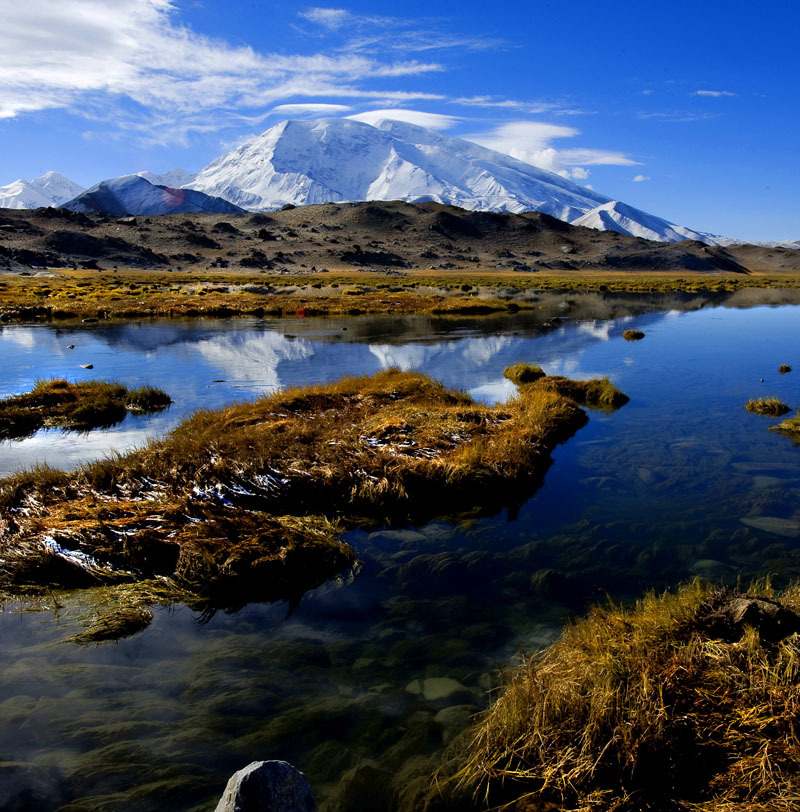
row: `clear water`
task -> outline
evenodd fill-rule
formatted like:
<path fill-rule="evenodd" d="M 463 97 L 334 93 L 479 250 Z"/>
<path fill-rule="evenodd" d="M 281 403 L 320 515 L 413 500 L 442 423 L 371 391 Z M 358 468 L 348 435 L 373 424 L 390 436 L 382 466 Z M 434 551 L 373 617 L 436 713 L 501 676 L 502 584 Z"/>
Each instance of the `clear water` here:
<path fill-rule="evenodd" d="M 718 579 L 773 574 L 777 582 L 800 574 L 800 449 L 767 427 L 777 421 L 745 412 L 748 398 L 775 394 L 794 408 L 800 407 L 800 310 L 796 306 L 700 307 L 697 299 L 681 302 L 615 303 L 572 299 L 566 306 L 548 300 L 545 313 L 476 321 L 408 318 L 161 323 L 70 329 L 20 325 L 0 329 L 0 397 L 27 389 L 36 377 L 101 377 L 164 387 L 176 402 L 165 415 L 128 419 L 114 429 L 82 435 L 43 432 L 25 441 L 0 444 L 0 470 L 6 473 L 39 460 L 66 467 L 166 431 L 189 412 L 282 387 L 396 366 L 419 369 L 491 403 L 512 393 L 501 370 L 522 359 L 576 378 L 607 374 L 632 400 L 615 414 L 592 413 L 589 424 L 556 450 L 544 487 L 524 505 L 460 526 L 437 521 L 426 526 L 349 534 L 362 559 L 357 570 L 305 596 L 299 607 L 252 605 L 234 615 L 219 614 L 203 626 L 186 608 L 159 611 L 149 629 L 130 639 L 90 648 L 64 643 L 92 598 L 77 595 L 43 612 L 21 614 L 12 604 L 0 616 L 0 808 L 83 810 L 212 810 L 229 774 L 255 759 L 286 758 L 305 771 L 324 810 L 390 808 L 394 802 L 375 789 L 359 797 L 351 769 L 369 759 L 397 788 L 432 769 L 456 722 L 483 707 L 500 668 L 556 636 L 565 618 L 607 593 L 624 599 L 698 574 Z M 541 324 L 555 312 L 585 316 L 547 328 Z M 644 341 L 625 343 L 620 334 L 629 327 L 645 330 Z M 10 800 L 23 785 L 30 794 L 14 808 Z M 782 362 L 797 370 L 782 377 L 776 370 Z"/>

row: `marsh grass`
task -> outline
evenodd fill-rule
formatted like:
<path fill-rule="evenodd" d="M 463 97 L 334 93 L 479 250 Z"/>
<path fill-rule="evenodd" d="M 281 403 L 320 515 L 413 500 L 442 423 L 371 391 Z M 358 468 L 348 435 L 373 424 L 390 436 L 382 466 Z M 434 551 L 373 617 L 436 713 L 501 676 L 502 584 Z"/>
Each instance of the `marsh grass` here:
<path fill-rule="evenodd" d="M 129 389 L 120 383 L 104 381 L 91 381 L 71 383 L 63 379 L 38 380 L 30 392 L 0 400 L 0 439 L 16 439 L 29 436 L 44 427 L 58 427 L 66 430 L 81 431 L 110 426 L 122 421 L 128 412 L 149 413 L 162 410 L 172 402 L 168 395 L 161 390 L 146 386 L 136 389 Z"/>
<path fill-rule="evenodd" d="M 586 381 L 575 381 L 562 376 L 548 376 L 533 383 L 532 388 L 537 391 L 548 391 L 570 399 L 579 404 L 594 408 L 610 411 L 619 408 L 629 401 L 628 397 L 612 384 L 608 378 L 593 379 Z"/>
<path fill-rule="evenodd" d="M 794 440 L 796 444 L 800 444 L 800 412 L 793 417 L 788 418 L 777 425 L 769 427 L 770 429 L 781 433 Z"/>
<path fill-rule="evenodd" d="M 545 377 L 545 372 L 538 366 L 523 362 L 506 367 L 503 371 L 503 375 L 517 385 L 531 383 L 541 378 Z"/>
<path fill-rule="evenodd" d="M 745 408 L 749 411 L 758 414 L 769 416 L 781 416 L 791 411 L 790 407 L 781 401 L 776 397 L 752 399 L 745 404 Z"/>
<path fill-rule="evenodd" d="M 476 807 L 538 811 L 549 810 L 636 812 L 643 810 L 694 810 L 698 812 L 790 812 L 800 803 L 800 741 L 796 733 L 800 695 L 800 637 L 795 633 L 770 643 L 746 620 L 729 639 L 714 639 L 702 621 L 719 597 L 709 585 L 694 582 L 666 595 L 649 594 L 630 609 L 611 604 L 592 609 L 588 616 L 567 627 L 559 641 L 526 661 L 511 674 L 501 693 L 476 727 L 461 769 L 453 782 L 459 791 L 471 790 Z M 789 610 L 800 610 L 800 587 L 794 584 L 781 596 Z M 761 583 L 750 590 L 771 597 L 770 585 Z"/>
<path fill-rule="evenodd" d="M 390 370 L 375 375 L 291 390 L 214 411 L 198 411 L 165 438 L 133 452 L 99 461 L 68 475 L 43 468 L 0 481 L 1 582 L 18 590 L 37 585 L 96 586 L 164 579 L 178 589 L 179 599 L 201 608 L 236 608 L 251 600 L 293 599 L 355 562 L 355 552 L 339 538 L 344 528 L 360 524 L 419 522 L 433 517 L 484 513 L 524 499 L 536 489 L 549 465 L 552 447 L 571 436 L 588 419 L 575 400 L 581 389 L 523 387 L 517 397 L 495 408 L 476 403 L 465 393 L 449 390 L 424 375 Z"/>
<path fill-rule="evenodd" d="M 645 333 L 641 331 L 632 329 L 628 329 L 623 332 L 623 338 L 628 341 L 637 341 L 642 339 L 645 337 Z"/>

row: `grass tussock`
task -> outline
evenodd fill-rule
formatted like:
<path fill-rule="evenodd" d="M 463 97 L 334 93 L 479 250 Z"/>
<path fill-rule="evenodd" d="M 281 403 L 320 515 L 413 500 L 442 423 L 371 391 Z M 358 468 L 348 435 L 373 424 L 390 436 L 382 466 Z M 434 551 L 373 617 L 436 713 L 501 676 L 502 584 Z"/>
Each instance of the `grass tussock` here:
<path fill-rule="evenodd" d="M 607 410 L 613 410 L 619 408 L 629 401 L 628 397 L 612 384 L 608 378 L 593 379 L 586 381 L 575 381 L 562 376 L 547 376 L 533 384 L 532 388 L 537 391 L 548 391 L 570 399 L 577 403 L 592 408 Z"/>
<path fill-rule="evenodd" d="M 781 364 L 778 368 L 779 373 L 782 375 L 786 374 L 792 371 L 792 367 L 786 364 Z"/>
<path fill-rule="evenodd" d="M 637 812 L 644 810 L 693 810 L 697 812 L 789 812 L 796 809 L 800 795 L 800 742 L 796 730 L 800 691 L 800 586 L 789 587 L 779 603 L 734 592 L 713 592 L 710 586 L 694 583 L 667 595 L 650 594 L 630 609 L 612 605 L 593 609 L 588 616 L 567 628 L 560 640 L 516 669 L 497 700 L 477 726 L 465 763 L 457 777 L 460 791 L 471 789 L 479 805 L 535 812 L 556 809 Z M 768 584 L 755 591 L 771 596 Z"/>
<path fill-rule="evenodd" d="M 533 382 L 541 378 L 545 377 L 545 372 L 538 366 L 531 364 L 522 362 L 506 367 L 503 371 L 503 375 L 517 385 L 521 385 Z"/>
<path fill-rule="evenodd" d="M 55 427 L 67 430 L 82 431 L 113 425 L 123 420 L 128 412 L 149 413 L 162 410 L 172 402 L 169 396 L 161 390 L 148 386 L 131 390 L 119 382 L 91 381 L 71 383 L 63 379 L 38 380 L 30 392 L 0 400 L 0 439 L 16 439 L 29 436 L 44 427 Z"/>
<path fill-rule="evenodd" d="M 776 425 L 769 428 L 793 439 L 796 443 L 800 444 L 800 412 L 793 417 L 789 418 Z"/>
<path fill-rule="evenodd" d="M 791 411 L 789 406 L 776 397 L 752 399 L 745 404 L 745 408 L 749 411 L 758 414 L 769 416 L 781 416 Z"/>
<path fill-rule="evenodd" d="M 85 587 L 167 579 L 185 602 L 205 608 L 234 608 L 252 600 L 293 599 L 353 563 L 354 551 L 339 539 L 343 529 L 354 524 L 419 521 L 438 516 L 493 510 L 527 497 L 539 484 L 550 462 L 550 451 L 587 421 L 575 398 L 554 389 L 523 387 L 518 396 L 495 408 L 477 404 L 467 394 L 449 390 L 424 375 L 390 370 L 369 377 L 349 378 L 330 384 L 296 389 L 214 411 L 196 412 L 165 438 L 136 451 L 97 462 L 68 475 L 44 468 L 0 481 L 0 585 L 19 590 L 40 586 Z"/>
<path fill-rule="evenodd" d="M 639 330 L 632 329 L 628 329 L 623 332 L 623 338 L 627 341 L 637 341 L 642 339 L 645 337 L 645 333 Z"/>

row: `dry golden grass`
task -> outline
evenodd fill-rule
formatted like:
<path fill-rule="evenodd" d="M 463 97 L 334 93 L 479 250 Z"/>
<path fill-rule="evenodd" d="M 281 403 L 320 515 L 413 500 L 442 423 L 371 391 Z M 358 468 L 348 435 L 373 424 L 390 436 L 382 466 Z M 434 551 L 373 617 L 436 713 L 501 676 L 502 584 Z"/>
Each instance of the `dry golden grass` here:
<path fill-rule="evenodd" d="M 390 370 L 369 377 L 349 378 L 330 384 L 296 389 L 214 411 L 198 411 L 165 438 L 136 451 L 90 464 L 69 475 L 43 468 L 0 481 L 0 528 L 3 552 L 0 579 L 8 588 L 20 590 L 38 585 L 85 586 L 167 578 L 197 606 L 230 608 L 249 601 L 296 597 L 353 562 L 355 553 L 338 538 L 344 527 L 360 523 L 421 521 L 432 517 L 496 510 L 535 491 L 550 462 L 550 450 L 584 424 L 587 418 L 573 397 L 599 382 L 575 383 L 573 396 L 545 388 L 523 387 L 518 396 L 495 408 L 477 404 L 465 393 L 450 391 L 424 375 Z"/>
<path fill-rule="evenodd" d="M 783 434 L 789 437 L 795 441 L 795 443 L 800 443 L 800 413 L 799 413 L 793 417 L 788 418 L 775 426 L 771 426 L 770 429 Z"/>
<path fill-rule="evenodd" d="M 26 437 L 43 427 L 56 427 L 79 431 L 109 426 L 122 421 L 128 412 L 147 413 L 162 410 L 172 402 L 167 393 L 149 386 L 144 386 L 138 389 L 129 389 L 120 383 L 104 381 L 91 381 L 72 383 L 62 379 L 38 380 L 30 392 L 0 400 L 0 439 Z"/>
<path fill-rule="evenodd" d="M 521 810 L 614 810 L 620 812 L 673 809 L 700 812 L 790 812 L 800 805 L 800 744 L 797 727 L 800 704 L 800 635 L 793 633 L 776 643 L 761 639 L 758 630 L 745 624 L 728 639 L 715 639 L 702 623 L 715 599 L 710 586 L 696 582 L 664 595 L 649 594 L 630 609 L 612 605 L 594 608 L 587 617 L 567 627 L 560 640 L 519 667 L 477 727 L 465 763 L 457 777 L 462 792 L 470 788 L 477 806 Z M 781 596 L 784 608 L 800 610 L 800 587 L 793 585 Z M 762 584 L 750 591 L 771 595 L 768 584 Z"/>
<path fill-rule="evenodd" d="M 523 362 L 506 367 L 503 371 L 503 375 L 517 385 L 531 383 L 541 378 L 545 377 L 545 373 L 539 366 Z"/>
<path fill-rule="evenodd" d="M 745 408 L 751 412 L 763 415 L 772 416 L 782 416 L 790 411 L 790 407 L 775 397 L 766 398 L 752 399 L 745 404 Z"/>

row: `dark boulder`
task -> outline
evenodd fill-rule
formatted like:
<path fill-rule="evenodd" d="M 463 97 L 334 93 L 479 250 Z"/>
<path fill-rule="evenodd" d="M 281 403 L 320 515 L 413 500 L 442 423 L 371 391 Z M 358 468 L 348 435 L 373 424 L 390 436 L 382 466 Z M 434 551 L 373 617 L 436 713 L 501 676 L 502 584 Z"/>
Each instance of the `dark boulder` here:
<path fill-rule="evenodd" d="M 317 806 L 313 798 L 308 780 L 303 774 L 287 762 L 278 760 L 254 762 L 235 773 L 228 781 L 225 791 L 216 808 L 216 812 L 316 812 Z"/>
<path fill-rule="evenodd" d="M 714 639 L 719 639 L 729 642 L 736 642 L 744 635 L 747 627 L 756 628 L 763 642 L 777 642 L 794 633 L 800 632 L 800 616 L 776 601 L 768 598 L 743 594 L 731 589 L 723 589 L 714 593 L 698 608 L 693 625 L 695 629 Z"/>

